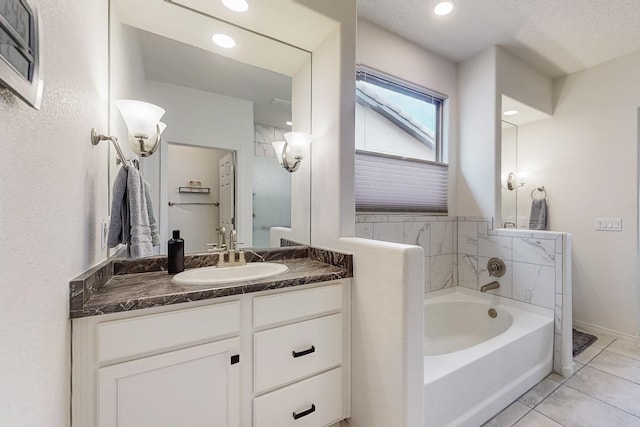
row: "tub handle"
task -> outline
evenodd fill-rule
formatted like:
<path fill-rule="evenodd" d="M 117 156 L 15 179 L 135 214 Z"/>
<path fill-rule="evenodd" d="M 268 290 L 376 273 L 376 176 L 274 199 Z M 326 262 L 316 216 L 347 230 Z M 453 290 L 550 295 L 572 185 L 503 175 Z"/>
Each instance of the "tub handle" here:
<path fill-rule="evenodd" d="M 292 352 L 292 357 L 295 358 L 301 357 L 315 352 L 315 346 L 312 345 L 310 348 L 299 352 L 293 351 Z"/>
<path fill-rule="evenodd" d="M 292 417 L 293 415 L 293 419 L 296 420 L 303 417 L 308 415 L 316 411 L 316 409 L 315 404 L 312 404 L 310 408 L 300 413 L 296 414 L 296 413 L 294 410 Z"/>

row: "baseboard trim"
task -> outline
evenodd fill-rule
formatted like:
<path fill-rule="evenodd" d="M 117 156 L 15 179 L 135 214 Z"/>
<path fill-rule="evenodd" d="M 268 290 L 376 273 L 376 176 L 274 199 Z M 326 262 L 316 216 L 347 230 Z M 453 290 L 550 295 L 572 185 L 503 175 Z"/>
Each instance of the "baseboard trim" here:
<path fill-rule="evenodd" d="M 573 320 L 573 327 L 585 332 L 590 333 L 604 332 L 615 336 L 622 339 L 640 340 L 640 336 L 637 336 L 623 333 L 605 328 L 594 325 L 584 322 Z"/>

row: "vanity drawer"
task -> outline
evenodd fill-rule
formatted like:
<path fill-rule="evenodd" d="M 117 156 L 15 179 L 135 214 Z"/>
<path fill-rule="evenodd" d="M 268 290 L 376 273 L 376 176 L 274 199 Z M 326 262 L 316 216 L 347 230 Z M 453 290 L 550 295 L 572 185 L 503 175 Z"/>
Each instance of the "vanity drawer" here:
<path fill-rule="evenodd" d="M 323 314 L 341 310 L 343 306 L 343 284 L 332 285 L 299 291 L 295 291 L 279 294 L 254 298 L 254 327 L 257 328 L 293 321 L 303 318 L 313 316 L 318 316 Z"/>
<path fill-rule="evenodd" d="M 256 333 L 254 337 L 254 392 L 258 393 L 339 365 L 343 362 L 343 317 L 341 313 Z"/>
<path fill-rule="evenodd" d="M 216 338 L 236 334 L 240 331 L 241 317 L 240 301 L 231 302 L 186 310 L 137 317 L 121 320 L 102 323 L 97 325 L 97 357 L 99 365 L 113 361 L 128 359 L 140 355 L 146 355 L 165 350 L 178 348 L 191 344 L 206 342 Z"/>
<path fill-rule="evenodd" d="M 254 399 L 254 427 L 315 427 L 326 426 L 343 418 L 342 373 L 342 367 L 333 370 L 267 394 Z"/>

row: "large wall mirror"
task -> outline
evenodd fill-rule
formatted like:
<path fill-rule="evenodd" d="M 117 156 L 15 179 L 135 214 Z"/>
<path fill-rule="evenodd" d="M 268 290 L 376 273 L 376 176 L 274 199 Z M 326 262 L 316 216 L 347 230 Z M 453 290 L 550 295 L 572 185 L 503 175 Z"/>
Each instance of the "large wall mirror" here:
<path fill-rule="evenodd" d="M 540 155 L 531 156 L 531 150 L 536 150 L 534 145 L 527 137 L 527 126 L 541 120 L 549 118 L 550 116 L 528 105 L 506 96 L 502 96 L 501 149 L 501 209 L 499 222 L 502 228 L 516 228 L 525 229 L 529 228 L 529 215 L 531 207 L 531 193 L 537 188 L 544 185 L 544 176 L 540 175 L 537 163 Z M 525 137 L 526 147 L 521 147 L 523 135 Z"/>
<path fill-rule="evenodd" d="M 122 141 L 126 140 L 126 129 L 113 101 L 120 99 L 134 99 L 153 103 L 167 110 L 162 119 L 167 125 L 158 151 L 151 156 L 139 159 L 140 169 L 153 190 L 153 203 L 158 219 L 161 245 L 158 254 L 166 253 L 166 243 L 174 229 L 179 229 L 185 241 L 185 253 L 206 252 L 205 244 L 218 242 L 218 228 L 235 229 L 241 246 L 260 248 L 279 245 L 281 237 L 302 244 L 310 244 L 310 151 L 306 156 L 298 170 L 291 174 L 281 167 L 271 143 L 283 139 L 284 132 L 293 131 L 311 132 L 311 55 L 309 51 L 247 29 L 215 16 L 221 5 L 209 6 L 213 2 L 191 1 L 110 0 L 110 133 Z M 226 34 L 236 40 L 233 48 L 218 47 L 212 40 L 213 34 Z M 110 160 L 110 175 L 114 176 L 118 166 L 114 155 Z M 128 157 L 135 156 L 127 150 Z"/>

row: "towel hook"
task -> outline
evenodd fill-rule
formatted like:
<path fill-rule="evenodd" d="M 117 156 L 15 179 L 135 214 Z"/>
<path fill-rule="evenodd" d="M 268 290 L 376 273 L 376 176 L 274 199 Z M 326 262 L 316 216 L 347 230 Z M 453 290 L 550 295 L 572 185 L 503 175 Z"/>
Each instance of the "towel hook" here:
<path fill-rule="evenodd" d="M 544 193 L 543 199 L 545 199 L 547 198 L 547 194 L 545 189 L 544 186 L 539 187 L 535 188 L 534 188 L 531 193 L 531 199 L 535 201 L 534 194 L 537 191 Z"/>

